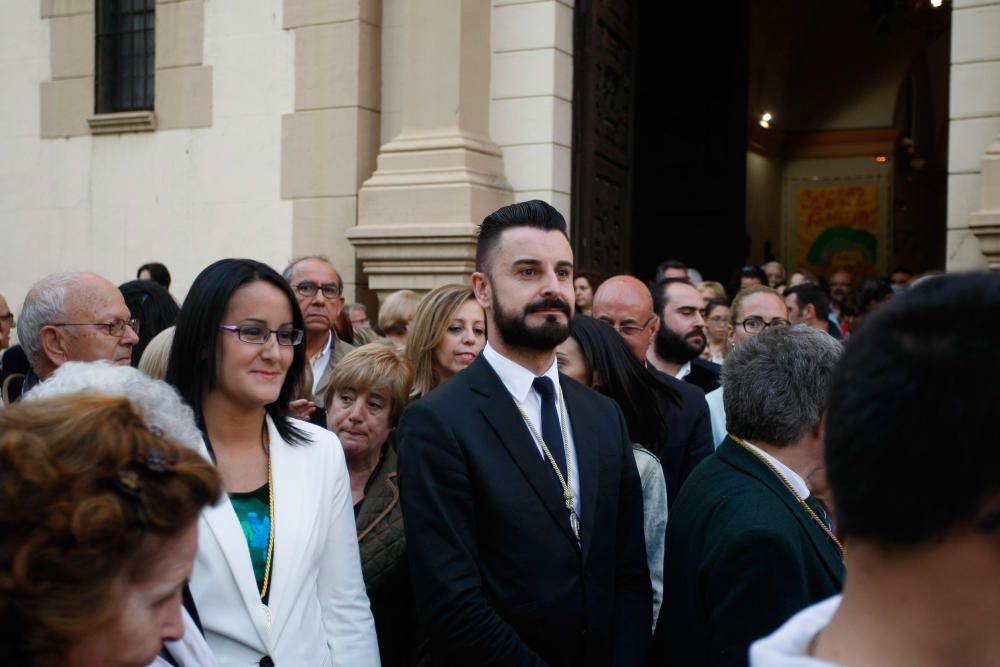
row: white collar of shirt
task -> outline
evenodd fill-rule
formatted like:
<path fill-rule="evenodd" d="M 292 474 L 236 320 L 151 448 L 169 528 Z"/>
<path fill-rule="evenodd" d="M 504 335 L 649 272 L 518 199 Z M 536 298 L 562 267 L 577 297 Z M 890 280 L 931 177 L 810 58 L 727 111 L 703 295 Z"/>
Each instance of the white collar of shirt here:
<path fill-rule="evenodd" d="M 750 667 L 837 667 L 836 663 L 821 660 L 808 655 L 809 645 L 820 632 L 829 625 L 841 602 L 841 595 L 837 595 L 806 608 L 795 615 L 772 634 L 753 643 L 750 650 Z"/>
<path fill-rule="evenodd" d="M 691 362 L 689 361 L 682 365 L 675 376 L 675 379 L 682 380 L 691 373 Z"/>
<path fill-rule="evenodd" d="M 807 484 L 803 478 L 784 464 L 779 460 L 748 441 L 743 440 L 743 442 L 772 465 L 785 477 L 792 486 L 796 494 L 800 500 L 804 500 L 808 498 L 810 494 Z"/>
<path fill-rule="evenodd" d="M 329 358 L 331 354 L 333 339 L 332 331 L 329 335 L 325 346 L 319 355 L 311 362 L 311 366 L 313 373 L 313 393 L 317 389 L 322 378 L 323 373 L 328 363 Z"/>
<path fill-rule="evenodd" d="M 541 398 L 533 388 L 534 373 L 501 354 L 488 341 L 482 354 L 498 376 L 513 399 L 537 430 L 541 430 Z M 564 425 L 564 432 L 569 435 L 568 450 L 571 471 L 569 483 L 573 491 L 576 511 L 580 515 L 580 496 L 579 477 L 574 437 L 571 422 Z M 558 406 L 562 405 L 562 392 L 557 363 L 554 357 L 553 362 L 543 375 L 552 381 L 557 391 L 557 415 L 562 426 L 563 410 Z M 540 442 L 531 435 L 542 459 L 546 458 Z"/>
<path fill-rule="evenodd" d="M 487 341 L 483 354 L 499 377 L 506 388 L 519 404 L 526 403 L 533 388 L 533 382 L 536 377 L 533 372 L 502 355 Z M 551 379 L 561 396 L 561 390 L 557 362 L 553 356 L 552 364 L 543 375 Z"/>

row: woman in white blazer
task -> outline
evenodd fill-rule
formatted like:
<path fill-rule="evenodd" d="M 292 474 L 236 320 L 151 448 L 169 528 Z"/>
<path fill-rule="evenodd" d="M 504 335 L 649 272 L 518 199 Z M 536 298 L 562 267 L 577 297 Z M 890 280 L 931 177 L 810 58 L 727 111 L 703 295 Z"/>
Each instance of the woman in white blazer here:
<path fill-rule="evenodd" d="M 350 666 L 379 665 L 375 630 L 361 572 L 348 474 L 341 445 L 333 433 L 289 417 L 288 405 L 305 367 L 303 319 L 291 288 L 272 268 L 252 260 L 226 258 L 209 266 L 196 278 L 186 298 L 178 320 L 166 378 L 195 411 L 204 434 L 203 453 L 218 465 L 228 497 L 203 513 L 198 553 L 190 584 L 207 639 L 221 665 Z"/>

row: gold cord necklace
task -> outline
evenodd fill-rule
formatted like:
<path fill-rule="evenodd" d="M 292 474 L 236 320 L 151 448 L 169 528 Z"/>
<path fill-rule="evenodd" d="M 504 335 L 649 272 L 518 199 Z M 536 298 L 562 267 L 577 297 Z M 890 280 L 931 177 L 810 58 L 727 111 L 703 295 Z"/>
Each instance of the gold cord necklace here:
<path fill-rule="evenodd" d="M 531 420 L 519 404 L 515 400 L 515 405 L 529 429 L 540 445 L 547 459 L 554 471 L 562 488 L 564 503 L 569 515 L 570 525 L 578 542 L 581 540 L 581 524 L 580 519 L 575 510 L 574 494 L 571 487 L 562 473 L 543 438 Z M 561 388 L 559 386 L 559 402 L 564 452 L 567 468 L 567 477 L 572 479 L 573 470 L 569 447 L 569 439 L 565 404 Z"/>
<path fill-rule="evenodd" d="M 835 535 L 826 524 L 796 491 L 794 487 L 786 477 L 769 461 L 746 442 L 738 437 L 731 434 L 728 436 L 763 463 L 778 477 L 827 536 L 831 539 L 841 552 L 843 561 L 846 562 L 847 556 L 847 551 L 846 547 Z"/>
<path fill-rule="evenodd" d="M 267 458 L 268 494 L 269 511 L 270 515 L 269 530 L 269 537 L 264 576 L 260 594 L 261 601 L 266 600 L 269 584 L 269 578 L 271 570 L 276 522 L 274 504 L 274 493 L 271 460 L 268 443 L 265 442 L 266 430 L 266 417 L 261 432 L 261 445 Z"/>

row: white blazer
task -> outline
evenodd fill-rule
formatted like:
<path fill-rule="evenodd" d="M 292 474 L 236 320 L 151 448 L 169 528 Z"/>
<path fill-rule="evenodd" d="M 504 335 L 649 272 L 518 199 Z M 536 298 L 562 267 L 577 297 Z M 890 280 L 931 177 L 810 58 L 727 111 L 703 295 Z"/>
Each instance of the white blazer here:
<path fill-rule="evenodd" d="M 268 606 L 261 603 L 245 536 L 231 503 L 225 495 L 216 506 L 205 509 L 199 521 L 199 547 L 190 587 L 204 627 L 206 638 L 221 665 L 256 665 L 267 654 L 278 667 L 362 666 L 379 665 L 376 633 L 362 575 L 348 473 L 341 443 L 333 433 L 303 421 L 293 421 L 312 443 L 294 446 L 283 441 L 268 415 L 274 502 L 275 539 Z M 208 458 L 208 450 L 202 443 L 202 454 Z"/>

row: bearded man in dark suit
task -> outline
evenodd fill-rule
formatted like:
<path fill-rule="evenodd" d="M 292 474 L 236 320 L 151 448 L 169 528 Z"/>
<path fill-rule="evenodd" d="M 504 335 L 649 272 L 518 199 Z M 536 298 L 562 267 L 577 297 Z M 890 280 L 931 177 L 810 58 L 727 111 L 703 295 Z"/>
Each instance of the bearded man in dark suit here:
<path fill-rule="evenodd" d="M 504 207 L 487 217 L 480 228 L 472 287 L 486 313 L 489 343 L 481 356 L 469 367 L 408 408 L 399 426 L 399 476 L 418 615 L 424 620 L 435 665 L 637 665 L 646 662 L 652 604 L 643 533 L 641 489 L 624 420 L 616 403 L 558 373 L 554 348 L 567 337 L 573 310 L 573 257 L 563 217 L 547 203 L 534 201 Z"/>
<path fill-rule="evenodd" d="M 714 455 L 707 458 L 688 478 L 671 510 L 666 535 L 664 574 L 664 604 L 654 636 L 654 666 L 747 666 L 750 643 L 772 632 L 797 611 L 841 591 L 845 554 L 830 525 L 826 510 L 810 491 L 825 487 L 824 414 L 830 377 L 844 347 L 824 332 L 802 325 L 789 327 L 770 328 L 738 344 L 728 356 L 722 372 L 728 435 Z"/>

